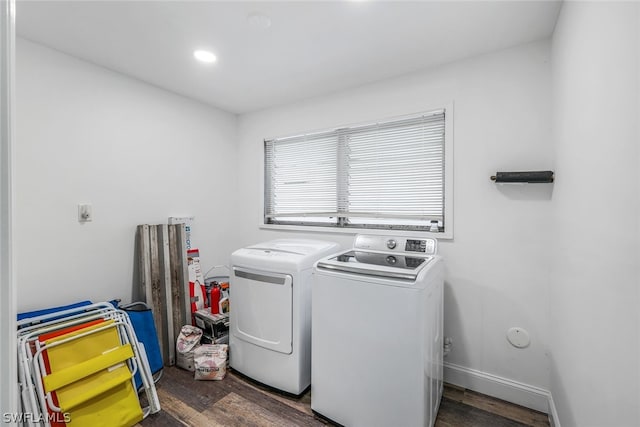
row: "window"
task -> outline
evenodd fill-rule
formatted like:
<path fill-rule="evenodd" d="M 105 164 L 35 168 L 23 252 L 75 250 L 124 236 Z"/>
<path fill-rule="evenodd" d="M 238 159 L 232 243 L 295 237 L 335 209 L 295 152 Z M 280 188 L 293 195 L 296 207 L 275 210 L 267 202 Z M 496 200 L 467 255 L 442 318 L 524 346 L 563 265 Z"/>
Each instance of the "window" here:
<path fill-rule="evenodd" d="M 444 233 L 450 225 L 446 222 L 450 216 L 445 214 L 450 207 L 447 203 L 446 178 L 452 175 L 445 170 L 447 151 L 445 133 L 445 109 L 432 112 L 391 120 L 269 140 L 265 140 L 265 224 L 308 225 L 347 228 L 365 228 L 418 230 Z"/>

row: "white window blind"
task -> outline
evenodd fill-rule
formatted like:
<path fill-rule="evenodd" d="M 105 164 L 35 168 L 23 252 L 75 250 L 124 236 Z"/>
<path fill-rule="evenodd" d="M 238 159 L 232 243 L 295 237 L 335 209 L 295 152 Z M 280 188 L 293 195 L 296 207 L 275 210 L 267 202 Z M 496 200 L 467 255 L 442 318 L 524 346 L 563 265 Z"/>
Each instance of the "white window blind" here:
<path fill-rule="evenodd" d="M 444 231 L 445 110 L 439 111 L 393 120 L 265 141 L 265 223 L 276 224 L 319 225 L 347 227 L 404 229 Z"/>
<path fill-rule="evenodd" d="M 319 134 L 298 136 L 265 142 L 266 174 L 266 183 L 265 208 L 268 219 L 288 217 L 292 218 L 301 217 L 314 218 L 319 221 L 336 215 L 337 197 L 337 167 L 336 158 L 338 139 L 334 131 Z"/>

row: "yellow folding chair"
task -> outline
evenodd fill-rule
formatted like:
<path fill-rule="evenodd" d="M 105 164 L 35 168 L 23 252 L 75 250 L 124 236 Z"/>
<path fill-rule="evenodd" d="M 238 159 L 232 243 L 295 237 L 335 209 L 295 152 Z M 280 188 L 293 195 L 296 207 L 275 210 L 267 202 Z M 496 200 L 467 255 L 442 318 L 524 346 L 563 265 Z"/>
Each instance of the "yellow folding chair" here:
<path fill-rule="evenodd" d="M 109 320 L 46 340 L 39 352 L 45 353 L 50 373 L 42 372 L 42 382 L 48 405 L 55 410 L 68 414 L 68 425 L 75 427 L 114 426 L 132 426 L 143 419 L 143 413 L 132 378 L 137 368 L 131 344 L 122 340 L 118 328 L 121 326 L 117 320 Z M 57 409 L 52 396 L 53 392 L 57 398 Z"/>

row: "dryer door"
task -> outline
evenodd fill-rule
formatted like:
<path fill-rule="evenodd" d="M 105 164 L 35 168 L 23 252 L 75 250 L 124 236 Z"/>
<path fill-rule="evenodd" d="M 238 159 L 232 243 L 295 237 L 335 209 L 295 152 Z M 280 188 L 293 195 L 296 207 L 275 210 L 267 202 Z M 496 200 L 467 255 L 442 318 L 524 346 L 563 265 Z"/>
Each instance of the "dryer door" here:
<path fill-rule="evenodd" d="M 272 350 L 286 354 L 292 354 L 292 302 L 293 296 L 292 287 L 293 283 L 291 275 L 260 271 L 237 267 L 233 267 L 233 282 L 230 288 L 232 305 L 230 311 L 232 332 L 235 337 L 244 341 Z"/>

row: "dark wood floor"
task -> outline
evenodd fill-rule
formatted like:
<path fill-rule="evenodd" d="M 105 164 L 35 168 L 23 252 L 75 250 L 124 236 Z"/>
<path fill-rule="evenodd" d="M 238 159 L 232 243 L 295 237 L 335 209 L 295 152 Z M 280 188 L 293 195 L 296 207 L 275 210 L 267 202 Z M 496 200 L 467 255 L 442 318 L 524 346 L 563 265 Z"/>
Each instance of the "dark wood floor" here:
<path fill-rule="evenodd" d="M 142 421 L 139 426 L 279 426 L 325 426 L 327 422 L 315 416 L 310 409 L 310 392 L 298 398 L 277 393 L 232 371 L 228 373 L 224 381 L 195 381 L 191 372 L 172 367 L 165 369 L 162 379 L 157 384 L 162 410 Z M 446 385 L 436 424 L 437 427 L 486 427 L 549 426 L 548 415 L 454 386 Z"/>

